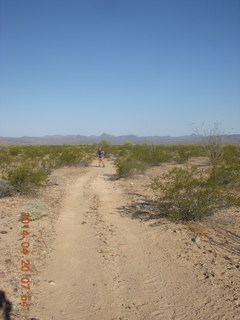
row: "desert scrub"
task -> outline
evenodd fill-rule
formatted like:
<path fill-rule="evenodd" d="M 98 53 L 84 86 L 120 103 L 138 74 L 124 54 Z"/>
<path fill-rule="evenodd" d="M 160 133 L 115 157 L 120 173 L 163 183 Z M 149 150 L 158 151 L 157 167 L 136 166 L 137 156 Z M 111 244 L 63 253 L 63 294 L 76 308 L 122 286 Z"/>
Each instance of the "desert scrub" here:
<path fill-rule="evenodd" d="M 209 183 L 217 184 L 227 191 L 235 193 L 240 191 L 240 146 L 236 145 L 227 145 L 223 147 L 221 161 L 219 160 L 216 164 L 212 166 L 209 179 Z"/>
<path fill-rule="evenodd" d="M 232 165 L 228 165 L 222 164 L 218 166 L 213 166 L 210 175 L 209 179 L 209 183 L 221 186 L 221 188 L 231 192 L 232 191 L 240 191 L 240 163 L 237 164 L 233 163 Z"/>
<path fill-rule="evenodd" d="M 65 166 L 89 166 L 93 159 L 95 155 L 93 148 L 93 146 L 87 145 L 78 146 L 80 145 L 73 146 L 70 146 L 64 145 L 66 146 L 52 146 L 52 148 L 49 153 L 49 157 L 48 161 L 51 162 L 51 166 L 54 168 L 57 168 Z"/>
<path fill-rule="evenodd" d="M 95 150 L 93 146 L 89 145 L 75 145 L 53 146 L 49 145 L 45 146 L 39 145 L 30 146 L 18 145 L 0 145 L 0 178 L 7 181 L 14 188 L 15 192 L 25 193 L 36 190 L 36 188 L 45 185 L 52 170 L 64 166 L 89 166 L 95 156 Z M 11 193 L 7 191 L 7 186 L 5 182 L 3 182 L 2 191 L 2 195 L 6 194 L 7 195 Z"/>
<path fill-rule="evenodd" d="M 45 146 L 41 145 L 28 146 L 18 145 L 9 145 L 11 146 L 0 145 L 0 166 L 3 168 L 7 167 L 10 164 L 14 164 L 18 165 L 26 162 L 33 161 L 37 161 L 40 163 L 44 162 L 44 166 L 48 171 L 49 169 L 63 166 L 80 165 L 89 165 L 95 155 L 93 146 L 89 145 L 71 145 L 55 146 L 49 145 Z"/>
<path fill-rule="evenodd" d="M 11 157 L 10 152 L 8 148 L 4 146 L 0 146 L 0 168 L 3 168 L 10 164 L 12 161 L 12 155 Z"/>
<path fill-rule="evenodd" d="M 215 173 L 210 168 L 210 174 L 193 167 L 187 169 L 177 168 L 173 169 L 167 174 L 161 178 L 157 177 L 154 179 L 150 186 L 152 190 L 154 190 L 156 198 L 156 207 L 161 217 L 166 217 L 173 220 L 180 221 L 189 221 L 200 220 L 214 213 L 218 208 L 228 207 L 237 203 L 237 198 L 233 195 L 227 192 L 221 186 L 213 177 L 215 177 Z"/>
<path fill-rule="evenodd" d="M 175 146 L 155 145 L 147 144 L 137 145 L 125 144 L 118 147 L 118 154 L 116 149 L 112 149 L 117 157 L 115 164 L 117 169 L 117 173 L 119 177 L 125 177 L 134 174 L 134 172 L 143 172 L 147 168 L 153 166 L 157 166 L 163 163 L 173 161 L 180 163 L 187 161 L 190 157 L 195 156 L 204 155 L 201 147 L 197 145 L 187 145 Z"/>
<path fill-rule="evenodd" d="M 115 161 L 115 163 L 117 167 L 117 176 L 120 178 L 124 178 L 134 175 L 132 174 L 142 173 L 145 171 L 146 167 L 143 162 L 135 160 L 135 159 L 119 159 Z"/>
<path fill-rule="evenodd" d="M 192 157 L 197 157 L 204 156 L 205 154 L 205 150 L 199 145 L 176 145 L 178 146 L 174 146 L 174 148 L 176 151 L 176 153 L 174 157 L 172 158 L 178 163 L 184 163 Z"/>
<path fill-rule="evenodd" d="M 211 127 L 204 129 L 204 126 L 200 131 L 197 129 L 194 130 L 199 137 L 202 144 L 203 149 L 206 155 L 210 160 L 212 165 L 218 165 L 223 159 L 224 146 L 223 139 L 224 133 L 221 128 L 221 123 L 219 123 L 215 122 Z"/>
<path fill-rule="evenodd" d="M 0 180 L 0 198 L 11 196 L 13 196 L 15 193 L 14 187 L 7 181 L 5 180 Z"/>
<path fill-rule="evenodd" d="M 224 164 L 226 164 L 228 166 L 234 166 L 240 164 L 240 145 L 225 145 L 223 149 L 223 158 Z"/>
<path fill-rule="evenodd" d="M 76 150 L 71 150 L 64 149 L 61 153 L 59 159 L 59 165 L 68 166 L 74 165 L 80 162 L 82 155 L 75 151 Z"/>
<path fill-rule="evenodd" d="M 27 162 L 11 168 L 5 171 L 5 177 L 10 183 L 14 188 L 17 191 L 21 193 L 26 193 L 30 191 L 32 191 L 37 187 L 42 186 L 46 183 L 48 179 L 48 175 L 44 172 L 44 170 L 38 167 L 35 163 L 31 162 Z"/>
<path fill-rule="evenodd" d="M 59 156 L 58 161 L 57 159 L 57 164 L 59 167 L 62 166 L 67 166 L 80 165 L 87 166 L 89 162 L 87 158 L 84 153 L 83 153 L 79 150 L 72 150 L 64 149 Z"/>

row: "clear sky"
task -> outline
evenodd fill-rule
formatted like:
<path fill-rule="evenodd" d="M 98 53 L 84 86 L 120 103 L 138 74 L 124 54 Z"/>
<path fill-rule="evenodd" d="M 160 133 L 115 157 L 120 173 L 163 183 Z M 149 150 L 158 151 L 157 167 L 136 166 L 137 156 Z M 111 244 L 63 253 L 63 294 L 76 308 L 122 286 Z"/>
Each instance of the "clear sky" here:
<path fill-rule="evenodd" d="M 0 136 L 39 136 L 57 134 L 71 134 L 98 135 L 104 132 L 115 135 L 131 134 L 142 135 L 165 135 L 178 136 L 192 133 L 192 125 L 199 128 L 203 122 L 210 124 L 223 121 L 222 129 L 226 132 L 240 133 L 240 0 L 0 0 Z"/>

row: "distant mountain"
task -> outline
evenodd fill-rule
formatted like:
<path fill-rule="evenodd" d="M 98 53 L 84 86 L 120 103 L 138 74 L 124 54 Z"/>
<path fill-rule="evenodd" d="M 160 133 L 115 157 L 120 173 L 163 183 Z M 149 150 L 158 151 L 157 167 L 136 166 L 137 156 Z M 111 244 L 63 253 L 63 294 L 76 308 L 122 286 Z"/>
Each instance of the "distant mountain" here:
<path fill-rule="evenodd" d="M 69 135 L 49 135 L 41 137 L 32 137 L 24 136 L 19 138 L 9 137 L 0 137 L 0 144 L 13 144 L 34 145 L 38 144 L 45 145 L 52 145 L 75 144 L 90 144 L 98 142 L 102 140 L 107 140 L 114 144 L 121 144 L 127 141 L 132 142 L 136 144 L 142 143 L 163 144 L 192 144 L 202 142 L 204 138 L 194 134 L 190 135 L 177 137 L 165 136 L 143 136 L 129 135 L 115 136 L 104 133 L 102 135 L 98 136 Z M 240 134 L 236 134 L 232 135 L 224 135 L 223 138 L 224 143 L 240 143 Z"/>

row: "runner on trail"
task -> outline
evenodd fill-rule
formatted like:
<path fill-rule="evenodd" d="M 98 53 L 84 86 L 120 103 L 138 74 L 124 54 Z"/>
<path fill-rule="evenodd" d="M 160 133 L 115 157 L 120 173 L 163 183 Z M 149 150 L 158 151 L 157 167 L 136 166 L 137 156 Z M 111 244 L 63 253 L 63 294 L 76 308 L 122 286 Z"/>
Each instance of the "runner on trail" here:
<path fill-rule="evenodd" d="M 103 167 L 105 167 L 104 160 L 104 152 L 100 146 L 98 148 L 99 165 L 99 168 L 101 163 L 102 163 Z"/>

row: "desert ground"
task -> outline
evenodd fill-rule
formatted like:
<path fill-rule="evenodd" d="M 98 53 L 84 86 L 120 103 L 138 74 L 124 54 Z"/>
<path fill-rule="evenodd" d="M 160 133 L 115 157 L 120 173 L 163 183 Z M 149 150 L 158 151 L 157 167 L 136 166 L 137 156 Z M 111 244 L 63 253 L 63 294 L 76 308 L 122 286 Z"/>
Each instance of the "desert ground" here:
<path fill-rule="evenodd" d="M 239 272 L 240 236 L 239 232 L 240 228 L 239 207 L 221 211 L 205 221 L 185 224 L 171 222 L 158 217 L 146 199 L 151 196 L 148 186 L 152 177 L 168 171 L 175 164 L 167 163 L 147 170 L 145 174 L 126 179 L 115 179 L 116 170 L 111 160 L 107 160 L 105 168 L 99 168 L 96 160 L 88 168 L 68 167 L 55 170 L 52 181 L 48 186 L 40 190 L 34 199 L 29 196 L 17 196 L 0 199 L 0 290 L 4 291 L 8 300 L 12 304 L 11 319 L 16 320 L 201 320 L 240 320 Z M 43 204 L 41 215 L 29 223 L 29 234 L 27 238 L 30 244 L 28 256 L 23 258 L 30 261 L 30 271 L 24 274 L 21 268 L 22 257 L 21 248 L 22 243 L 20 213 L 25 211 L 31 201 Z M 24 275 L 30 278 L 30 289 L 21 288 L 21 280 Z M 23 294 L 31 296 L 29 307 L 21 306 Z"/>

